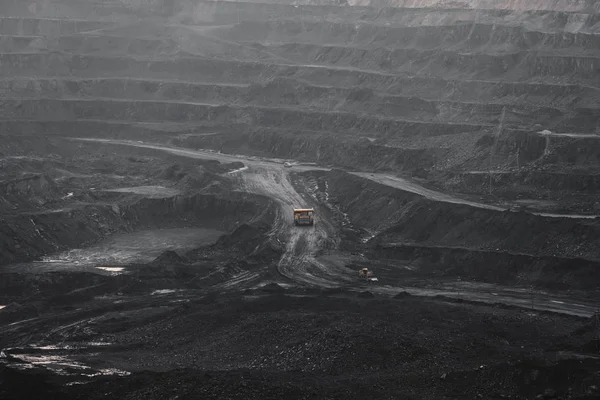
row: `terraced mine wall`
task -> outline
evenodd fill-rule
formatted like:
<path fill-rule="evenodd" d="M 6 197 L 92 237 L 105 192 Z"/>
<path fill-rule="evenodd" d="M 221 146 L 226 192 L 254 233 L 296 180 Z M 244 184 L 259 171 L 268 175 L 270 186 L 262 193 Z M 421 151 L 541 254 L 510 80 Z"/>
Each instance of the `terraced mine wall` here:
<path fill-rule="evenodd" d="M 332 136 L 318 135 L 313 133 L 301 131 L 288 131 L 286 135 L 282 135 L 280 131 L 253 128 L 246 126 L 237 126 L 229 131 L 237 130 L 238 133 L 204 136 L 191 136 L 173 139 L 172 143 L 178 146 L 194 148 L 205 148 L 234 153 L 242 151 L 247 154 L 285 158 L 293 158 L 301 161 L 314 162 L 325 165 L 334 165 L 351 169 L 363 168 L 369 170 L 395 170 L 414 171 L 424 168 L 430 168 L 433 164 L 437 153 L 444 153 L 443 150 L 429 149 L 406 149 L 373 144 L 367 140 L 358 140 L 350 137 L 343 143 Z"/>
<path fill-rule="evenodd" d="M 513 186 L 516 190 L 521 185 L 529 185 L 543 189 L 561 192 L 575 192 L 589 194 L 597 193 L 600 189 L 600 175 L 596 174 L 578 174 L 573 172 L 565 173 L 558 172 L 530 171 L 532 172 L 496 173 L 492 173 L 491 176 L 493 186 L 504 188 L 508 191 Z M 489 186 L 490 174 L 484 173 L 462 173 L 447 173 L 447 187 L 463 193 L 478 193 L 489 190 Z"/>
<path fill-rule="evenodd" d="M 576 137 L 553 137 L 547 138 L 547 143 L 548 153 L 546 157 L 547 163 L 559 166 L 584 168 L 594 171 L 600 163 L 600 137 Z"/>
<path fill-rule="evenodd" d="M 178 1 L 88 3 L 59 0 L 50 7 L 42 7 L 27 18 L 2 18 L 0 31 L 6 33 L 0 57 L 0 72 L 12 78 L 1 82 L 4 132 L 37 134 L 82 135 L 135 139 L 158 139 L 182 146 L 329 163 L 349 169 L 400 171 L 430 176 L 433 170 L 452 170 L 446 176 L 479 182 L 484 176 L 467 173 L 489 167 L 498 169 L 543 166 L 592 168 L 598 161 L 594 147 L 585 142 L 544 137 L 535 132 L 543 130 L 596 134 L 600 96 L 596 88 L 599 69 L 596 5 L 588 2 L 506 2 L 476 1 L 436 4 L 432 14 L 430 1 L 339 3 L 335 2 L 273 3 Z M 107 17 L 111 11 L 124 17 L 141 10 L 169 17 L 170 28 L 146 20 L 124 28 Z M 539 172 L 520 175 L 524 184 L 541 188 L 569 185 Z M 87 10 L 96 22 L 59 21 L 45 16 L 63 16 L 70 7 L 72 18 Z M 593 174 L 579 174 L 572 187 L 593 189 L 595 180 Z M 179 126 L 162 135 L 158 129 L 134 124 L 166 121 Z M 220 134 L 207 136 L 183 136 L 212 128 Z M 495 184 L 508 184 L 507 176 L 498 172 Z M 497 141 L 493 139 L 498 125 L 505 125 Z M 6 11 L 15 7 L 18 3 L 5 2 Z M 200 36 L 196 27 L 185 23 L 203 24 Z M 37 37 L 17 38 L 19 33 Z M 471 149 L 466 141 L 478 141 Z M 347 143 L 337 143 L 342 134 Z"/>
<path fill-rule="evenodd" d="M 167 103 L 173 101 L 202 105 L 235 104 L 242 100 L 249 106 L 267 106 L 275 108 L 296 108 L 301 105 L 311 111 L 333 111 L 375 114 L 384 117 L 397 118 L 434 123 L 449 122 L 449 134 L 454 132 L 453 126 L 463 127 L 464 132 L 497 124 L 500 113 L 505 112 L 505 123 L 528 121 L 531 125 L 541 123 L 550 128 L 560 126 L 584 129 L 586 124 L 595 129 L 594 111 L 586 105 L 595 98 L 590 94 L 584 98 L 580 97 L 586 89 L 575 86 L 541 87 L 530 85 L 534 92 L 526 95 L 513 84 L 504 84 L 502 88 L 495 87 L 492 94 L 475 93 L 493 88 L 486 82 L 457 83 L 440 80 L 438 84 L 448 86 L 446 93 L 429 82 L 428 93 L 434 92 L 446 100 L 417 98 L 417 86 L 427 83 L 413 78 L 394 84 L 402 94 L 392 94 L 396 89 L 388 87 L 384 93 L 365 88 L 342 88 L 303 84 L 284 78 L 277 78 L 266 83 L 230 84 L 226 83 L 218 84 L 164 80 L 110 78 L 17 78 L 0 82 L 0 91 L 25 100 L 45 100 L 65 98 L 100 99 L 151 101 Z M 556 107 L 546 107 L 533 104 L 539 96 L 556 98 Z M 481 104 L 482 96 L 502 98 L 493 103 Z M 520 105 L 506 105 L 511 99 Z"/>
<path fill-rule="evenodd" d="M 600 67 L 600 57 L 576 55 L 540 55 L 525 51 L 507 54 L 461 54 L 449 51 L 425 52 L 417 49 L 377 50 L 360 50 L 320 46 L 311 44 L 295 44 L 271 49 L 275 53 L 280 52 L 300 63 L 310 64 L 318 60 L 320 64 L 333 67 L 350 65 L 354 68 L 344 68 L 335 75 L 354 77 L 367 76 L 377 70 L 384 72 L 406 73 L 411 69 L 427 71 L 430 75 L 459 77 L 472 80 L 481 80 L 504 77 L 508 80 L 522 80 L 545 76 L 567 79 L 571 78 L 579 82 L 594 82 Z M 75 74 L 85 77 L 106 76 L 130 72 L 142 77 L 173 78 L 202 81 L 216 74 L 224 81 L 225 75 L 236 69 L 238 74 L 227 76 L 229 83 L 247 82 L 248 77 L 260 72 L 266 76 L 272 76 L 277 74 L 268 74 L 269 70 L 297 71 L 302 73 L 313 72 L 319 69 L 311 65 L 298 66 L 227 61 L 223 60 L 207 60 L 191 57 L 172 60 L 134 60 L 121 57 L 104 57 L 55 53 L 6 53 L 1 55 L 0 72 L 14 76 L 30 76 L 44 73 L 48 76 L 71 76 Z M 219 64 L 231 66 L 222 70 L 213 70 Z M 203 73 L 208 67 L 212 70 L 207 76 Z M 125 52 L 134 48 L 126 47 L 120 51 Z M 120 46 L 115 37 L 114 46 Z"/>
<path fill-rule="evenodd" d="M 15 17 L 27 17 L 33 15 L 38 18 L 84 19 L 93 20 L 116 20 L 123 21 L 134 20 L 140 16 L 163 16 L 172 14 L 172 8 L 169 7 L 169 1 L 165 2 L 161 0 L 157 1 L 134 1 L 130 0 L 126 1 L 118 1 L 114 0 L 100 1 L 58 0 L 34 2 L 25 2 L 17 0 L 5 0 L 0 5 L 0 15 L 9 15 Z"/>
<path fill-rule="evenodd" d="M 150 122 L 195 122 L 213 124 L 233 123 L 238 122 L 267 127 L 276 126 L 302 126 L 305 130 L 359 133 L 378 132 L 383 135 L 393 132 L 402 132 L 406 130 L 414 134 L 420 133 L 411 128 L 415 126 L 425 131 L 430 128 L 432 132 L 443 131 L 449 134 L 479 129 L 479 126 L 452 124 L 422 123 L 376 117 L 359 116 L 349 113 L 325 113 L 279 108 L 238 107 L 225 105 L 218 105 L 140 101 L 80 100 L 2 100 L 0 106 L 5 110 L 4 118 L 50 121 L 59 121 L 81 119 L 101 119 L 108 118 L 118 121 L 131 121 L 142 120 Z"/>
<path fill-rule="evenodd" d="M 470 8 L 474 9 L 511 10 L 524 11 L 522 10 L 549 11 L 584 12 L 600 12 L 600 6 L 592 0 L 572 0 L 567 2 L 559 0 L 474 0 L 449 1 L 427 0 L 350 0 L 345 3 L 350 6 L 367 7 L 378 7 L 387 6 L 391 8 L 446 8 L 450 9 L 455 8 L 459 9 Z M 295 1 L 289 0 L 290 3 L 297 5 L 336 5 L 341 4 L 336 0 L 309 0 Z M 265 3 L 283 3 L 279 0 L 266 0 Z M 244 0 L 240 1 L 250 3 L 254 0 Z"/>
<path fill-rule="evenodd" d="M 26 143 L 19 143 L 21 153 L 25 153 L 34 149 L 40 149 L 43 145 L 43 141 L 34 144 L 36 137 L 42 134 L 69 137 L 81 137 L 81 131 L 92 137 L 96 137 L 100 136 L 109 139 L 134 139 L 157 140 L 165 137 L 165 131 L 151 126 L 142 124 L 137 125 L 124 121 L 112 121 L 110 122 L 98 120 L 81 120 L 37 121 L 33 120 L 29 121 L 20 120 L 4 121 L 0 121 L 0 128 L 5 133 L 14 137 L 27 138 Z M 183 135 L 193 132 L 198 132 L 199 128 L 187 127 L 184 126 L 176 132 Z M 11 151 L 19 152 L 19 150 L 14 150 L 12 145 Z"/>
<path fill-rule="evenodd" d="M 11 35 L 24 37 L 31 36 L 41 36 L 58 37 L 62 35 L 66 35 L 105 28 L 113 27 L 116 25 L 109 22 L 77 20 L 45 19 L 37 18 L 33 17 L 10 17 L 0 18 L 0 34 L 5 35 Z M 18 2 L 23 4 L 24 2 Z"/>

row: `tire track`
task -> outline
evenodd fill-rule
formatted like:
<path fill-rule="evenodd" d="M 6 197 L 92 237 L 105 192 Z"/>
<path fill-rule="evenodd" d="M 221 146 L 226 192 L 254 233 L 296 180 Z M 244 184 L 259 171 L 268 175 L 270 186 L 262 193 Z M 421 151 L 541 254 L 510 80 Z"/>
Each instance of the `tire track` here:
<path fill-rule="evenodd" d="M 266 195 L 274 199 L 279 204 L 278 217 L 270 233 L 285 243 L 285 251 L 278 263 L 278 269 L 279 273 L 298 284 L 310 286 L 335 286 L 339 283 L 339 279 L 328 278 L 328 274 L 313 274 L 310 270 L 315 268 L 320 272 L 326 272 L 327 268 L 317 261 L 316 257 L 321 243 L 334 233 L 333 227 L 324 220 L 319 219 L 319 207 L 310 201 L 305 200 L 294 188 L 289 180 L 289 174 L 282 168 L 273 168 L 256 167 L 250 169 L 249 173 L 244 174 L 244 189 L 250 193 Z M 298 227 L 293 224 L 293 215 L 292 208 L 309 207 L 315 208 L 316 212 L 315 225 L 311 227 Z"/>

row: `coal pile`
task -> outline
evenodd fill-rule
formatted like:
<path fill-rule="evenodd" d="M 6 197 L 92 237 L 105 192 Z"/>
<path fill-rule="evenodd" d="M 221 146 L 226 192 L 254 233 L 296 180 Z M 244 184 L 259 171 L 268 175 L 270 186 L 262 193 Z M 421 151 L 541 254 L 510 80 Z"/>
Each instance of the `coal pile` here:
<path fill-rule="evenodd" d="M 286 0 L 232 2 L 55 0 L 0 3 L 0 398 L 100 399 L 253 398 L 391 399 L 588 399 L 600 397 L 598 308 L 600 280 L 599 128 L 600 7 L 591 1 L 396 1 L 383 7 L 375 2 L 310 1 L 300 5 Z M 315 225 L 295 226 L 293 208 L 314 208 Z M 359 268 L 369 268 L 378 279 L 367 282 L 356 276 Z"/>

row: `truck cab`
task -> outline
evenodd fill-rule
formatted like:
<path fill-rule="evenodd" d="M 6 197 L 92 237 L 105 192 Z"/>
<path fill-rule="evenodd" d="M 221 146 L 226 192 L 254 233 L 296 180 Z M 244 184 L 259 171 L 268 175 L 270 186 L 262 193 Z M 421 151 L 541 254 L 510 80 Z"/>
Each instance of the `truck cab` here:
<path fill-rule="evenodd" d="M 314 208 L 302 208 L 293 210 L 294 214 L 294 223 L 296 226 L 301 225 L 308 225 L 310 226 L 314 225 Z"/>

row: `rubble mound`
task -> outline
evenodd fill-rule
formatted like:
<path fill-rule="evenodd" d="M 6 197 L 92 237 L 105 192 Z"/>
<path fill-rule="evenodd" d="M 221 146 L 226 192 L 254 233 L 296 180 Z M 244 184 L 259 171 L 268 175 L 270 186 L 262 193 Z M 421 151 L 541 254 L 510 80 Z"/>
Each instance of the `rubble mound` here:
<path fill-rule="evenodd" d="M 213 398 L 278 398 L 282 396 L 339 399 L 341 394 L 355 398 L 386 398 L 418 392 L 419 398 L 436 399 L 453 392 L 478 394 L 483 398 L 532 398 L 545 393 L 563 397 L 570 391 L 571 398 L 582 399 L 593 394 L 599 362 L 595 357 L 582 358 L 566 350 L 574 330 L 586 325 L 586 321 L 551 314 L 540 316 L 530 313 L 516 313 L 492 307 L 465 304 L 460 307 L 442 302 L 412 298 L 400 302 L 383 298 L 366 302 L 352 297 L 338 298 L 284 295 L 245 296 L 228 294 L 199 297 L 183 305 L 167 301 L 190 298 L 185 292 L 162 290 L 161 294 L 118 304 L 109 299 L 78 303 L 83 309 L 67 314 L 60 308 L 46 310 L 45 316 L 31 321 L 25 326 L 16 325 L 0 339 L 0 345 L 23 335 L 37 335 L 38 328 L 49 341 L 56 337 L 73 344 L 110 337 L 119 347 L 103 346 L 92 348 L 95 358 L 122 368 L 127 364 L 132 375 L 94 377 L 57 375 L 35 369 L 22 372 L 0 368 L 0 379 L 13 379 L 0 387 L 0 397 L 31 395 L 35 385 L 15 386 L 14 382 L 46 380 L 45 395 L 60 392 L 62 399 L 117 397 L 127 399 L 159 399 L 170 396 Z M 20 348 L 6 353 L 14 355 L 69 355 L 68 349 Z M 74 353 L 80 360 L 85 348 L 75 347 Z M 65 385 L 73 380 L 86 381 L 86 385 Z M 541 356 L 537 348 L 549 349 Z M 64 324 L 68 329 L 54 330 Z"/>
<path fill-rule="evenodd" d="M 152 263 L 156 265 L 175 265 L 182 264 L 186 263 L 186 259 L 178 254 L 177 252 L 170 250 L 164 252 L 153 261 Z"/>
<path fill-rule="evenodd" d="M 357 297 L 360 298 L 373 298 L 374 296 L 374 294 L 372 292 L 368 291 L 362 291 L 358 293 Z"/>
<path fill-rule="evenodd" d="M 281 293 L 285 292 L 285 288 L 276 283 L 270 283 L 261 287 L 260 290 L 267 293 Z"/>

